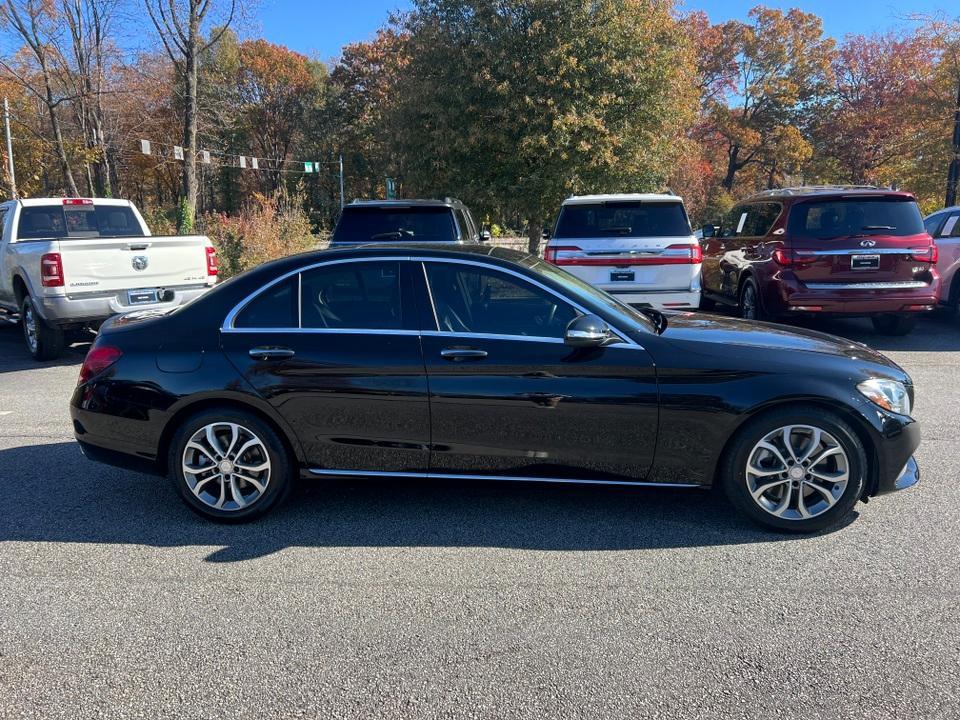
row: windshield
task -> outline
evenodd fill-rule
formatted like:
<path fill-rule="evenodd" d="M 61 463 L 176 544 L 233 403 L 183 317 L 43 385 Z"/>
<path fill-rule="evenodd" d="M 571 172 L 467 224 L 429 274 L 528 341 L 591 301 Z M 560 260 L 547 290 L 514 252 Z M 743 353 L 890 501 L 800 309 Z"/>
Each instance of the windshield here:
<path fill-rule="evenodd" d="M 331 245 L 350 243 L 385 242 L 457 242 L 457 236 L 451 209 L 443 206 L 371 207 L 348 207 L 344 210 L 331 241 Z"/>
<path fill-rule="evenodd" d="M 656 327 L 649 317 L 636 309 L 566 271 L 554 265 L 534 256 L 528 256 L 523 263 L 532 270 L 562 285 L 572 298 L 599 305 L 618 314 L 634 325 L 647 332 L 656 333 Z"/>
<path fill-rule="evenodd" d="M 692 233 L 682 202 L 662 201 L 641 202 L 631 201 L 627 202 L 608 202 L 593 204 L 569 204 L 562 207 L 554 238 L 635 237 L 689 237 Z"/>
<path fill-rule="evenodd" d="M 85 205 L 69 205 L 29 206 L 21 208 L 16 237 L 21 240 L 28 239 L 52 239 L 144 236 L 143 229 L 130 207 L 123 206 L 83 204 Z"/>
<path fill-rule="evenodd" d="M 907 236 L 925 233 L 921 214 L 914 199 L 893 196 L 861 198 L 840 198 L 802 202 L 795 204 L 790 213 L 787 230 L 791 237 L 808 238 L 821 240 L 879 234 L 893 236 Z"/>

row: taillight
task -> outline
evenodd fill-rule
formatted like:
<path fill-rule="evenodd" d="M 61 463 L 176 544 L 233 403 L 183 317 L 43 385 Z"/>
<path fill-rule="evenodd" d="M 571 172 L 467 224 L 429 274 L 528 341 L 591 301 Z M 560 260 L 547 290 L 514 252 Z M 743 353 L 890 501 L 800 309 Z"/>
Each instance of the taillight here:
<path fill-rule="evenodd" d="M 65 285 L 63 270 L 61 253 L 46 253 L 41 256 L 41 282 L 43 287 L 61 287 Z"/>
<path fill-rule="evenodd" d="M 809 256 L 805 257 L 801 257 L 799 253 L 781 248 L 777 248 L 772 254 L 772 258 L 774 262 L 783 267 L 788 268 L 801 269 L 808 266 L 814 262 L 814 258 Z"/>
<path fill-rule="evenodd" d="M 913 260 L 935 264 L 938 260 L 939 252 L 938 247 L 935 243 L 931 243 L 927 248 L 912 248 L 910 252 Z"/>
<path fill-rule="evenodd" d="M 98 346 L 94 345 L 88 352 L 80 370 L 78 381 L 78 385 L 82 385 L 98 374 L 118 361 L 123 354 L 118 348 L 111 346 Z"/>
<path fill-rule="evenodd" d="M 548 262 L 555 265 L 574 264 L 562 258 L 558 257 L 559 253 L 578 253 L 582 252 L 581 248 L 574 246 L 548 246 L 544 252 L 544 259 Z"/>
<path fill-rule="evenodd" d="M 677 244 L 667 246 L 665 256 L 659 264 L 697 264 L 702 262 L 703 256 L 702 247 L 698 244 L 693 245 L 687 244 Z"/>
<path fill-rule="evenodd" d="M 206 255 L 207 275 L 215 278 L 218 274 L 218 260 L 215 247 L 208 246 L 206 248 Z"/>

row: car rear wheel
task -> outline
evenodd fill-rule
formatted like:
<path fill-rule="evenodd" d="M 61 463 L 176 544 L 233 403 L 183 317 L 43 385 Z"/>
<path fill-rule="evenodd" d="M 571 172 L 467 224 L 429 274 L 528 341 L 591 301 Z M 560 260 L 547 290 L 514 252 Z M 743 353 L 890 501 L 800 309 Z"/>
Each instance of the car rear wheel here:
<path fill-rule="evenodd" d="M 916 315 L 897 315 L 886 314 L 871 317 L 872 323 L 876 332 L 886 335 L 897 336 L 904 336 L 910 333 L 915 327 L 917 320 Z"/>
<path fill-rule="evenodd" d="M 739 302 L 739 311 L 740 317 L 750 320 L 764 320 L 764 315 L 761 304 L 759 289 L 756 281 L 749 276 L 744 282 L 741 288 Z"/>
<path fill-rule="evenodd" d="M 263 515 L 284 499 L 292 486 L 291 475 L 293 464 L 282 441 L 270 426 L 255 415 L 231 409 L 204 411 L 188 419 L 175 433 L 168 453 L 168 474 L 182 498 L 192 510 L 209 519 L 224 522 L 240 522 L 252 520 Z"/>
<path fill-rule="evenodd" d="M 55 359 L 63 353 L 65 346 L 65 334 L 61 329 L 46 323 L 36 310 L 35 304 L 29 295 L 22 299 L 20 311 L 21 322 L 25 343 L 32 357 L 37 360 L 48 360 Z"/>
<path fill-rule="evenodd" d="M 721 481 L 731 502 L 755 522 L 772 529 L 791 532 L 816 532 L 841 521 L 852 509 L 861 495 L 867 475 L 868 464 L 865 450 L 855 431 L 839 416 L 815 407 L 772 411 L 750 422 L 737 434 L 725 456 L 721 471 Z"/>

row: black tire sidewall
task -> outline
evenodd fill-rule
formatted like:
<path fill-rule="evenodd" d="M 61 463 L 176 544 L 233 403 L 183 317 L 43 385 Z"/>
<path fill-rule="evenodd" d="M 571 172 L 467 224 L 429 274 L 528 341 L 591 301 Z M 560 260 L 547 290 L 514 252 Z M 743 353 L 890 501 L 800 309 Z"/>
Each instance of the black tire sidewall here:
<path fill-rule="evenodd" d="M 868 478 L 869 464 L 866 451 L 856 432 L 845 420 L 833 413 L 818 408 L 773 410 L 750 421 L 740 429 L 724 457 L 721 469 L 721 482 L 728 497 L 735 507 L 759 524 L 770 529 L 786 532 L 816 532 L 838 523 L 849 514 L 860 498 Z M 763 436 L 775 429 L 792 424 L 812 425 L 828 432 L 842 444 L 850 466 L 850 478 L 846 490 L 834 506 L 821 515 L 805 520 L 789 520 L 776 517 L 759 507 L 750 495 L 746 484 L 745 469 L 750 453 Z"/>
<path fill-rule="evenodd" d="M 747 277 L 744 282 L 740 292 L 738 307 L 741 319 L 747 319 L 755 321 L 761 321 L 764 317 L 760 296 L 759 287 L 756 281 L 751 277 Z M 746 318 L 745 313 L 745 309 L 744 298 L 749 287 L 753 287 L 755 302 L 755 311 L 756 317 L 752 318 Z"/>
<path fill-rule="evenodd" d="M 915 326 L 917 321 L 917 316 L 889 315 L 876 315 L 871 318 L 872 323 L 876 331 L 881 334 L 896 336 L 901 336 L 909 334 Z"/>
<path fill-rule="evenodd" d="M 193 415 L 185 420 L 175 432 L 169 446 L 167 458 L 168 477 L 183 500 L 191 510 L 205 518 L 221 523 L 238 523 L 250 521 L 261 517 L 278 505 L 288 496 L 292 485 L 292 470 L 295 463 L 278 434 L 269 424 L 253 414 L 230 408 L 207 410 Z M 266 447 L 271 464 L 270 480 L 264 495 L 246 509 L 235 511 L 224 511 L 209 507 L 197 498 L 186 483 L 181 466 L 181 459 L 186 444 L 195 432 L 206 425 L 215 422 L 229 422 L 243 425 L 258 435 Z"/>

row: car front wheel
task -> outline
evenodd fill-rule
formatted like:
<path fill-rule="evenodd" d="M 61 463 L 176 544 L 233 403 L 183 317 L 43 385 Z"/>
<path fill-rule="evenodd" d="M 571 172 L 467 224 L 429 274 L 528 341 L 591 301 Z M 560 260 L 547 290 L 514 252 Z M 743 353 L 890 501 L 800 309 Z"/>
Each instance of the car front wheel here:
<path fill-rule="evenodd" d="M 232 409 L 204 411 L 188 419 L 175 433 L 168 454 L 168 474 L 182 498 L 192 510 L 209 519 L 224 522 L 244 522 L 262 516 L 285 498 L 292 485 L 291 475 L 293 464 L 281 439 L 269 425 L 255 415 Z"/>
<path fill-rule="evenodd" d="M 853 428 L 837 415 L 817 408 L 772 411 L 750 422 L 737 434 L 725 456 L 721 471 L 721 481 L 728 496 L 734 505 L 757 523 L 776 530 L 794 532 L 816 532 L 837 523 L 848 514 L 861 496 L 867 475 L 868 464 L 865 449 Z"/>

